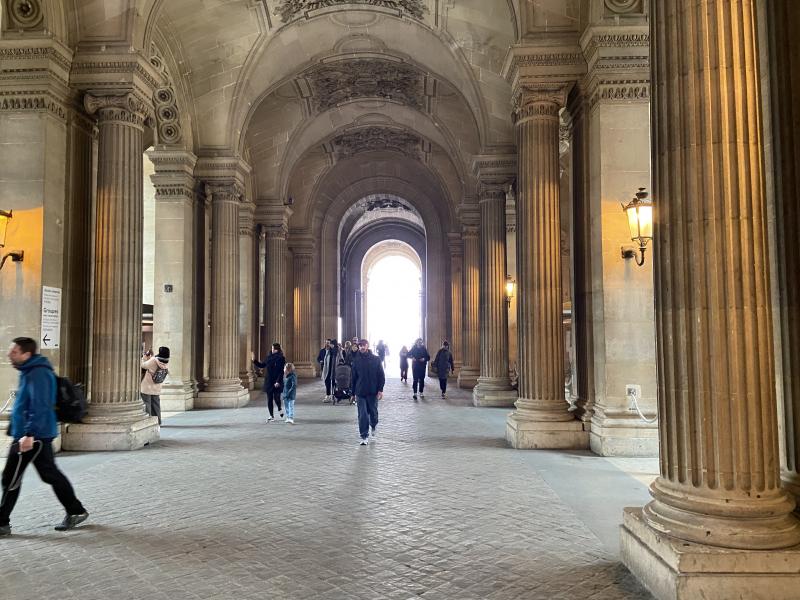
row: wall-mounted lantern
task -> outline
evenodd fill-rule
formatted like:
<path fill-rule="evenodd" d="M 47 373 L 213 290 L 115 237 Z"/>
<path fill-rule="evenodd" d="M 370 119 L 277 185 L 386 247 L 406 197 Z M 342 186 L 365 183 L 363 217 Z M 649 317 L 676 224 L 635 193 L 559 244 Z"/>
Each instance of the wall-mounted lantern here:
<path fill-rule="evenodd" d="M 510 276 L 506 276 L 505 291 L 506 301 L 509 305 L 513 297 L 514 297 L 516 288 L 516 281 Z"/>
<path fill-rule="evenodd" d="M 6 243 L 6 235 L 8 222 L 13 216 L 13 211 L 8 211 L 0 210 L 0 248 L 5 247 Z M 0 270 L 3 267 L 7 259 L 11 258 L 13 262 L 19 262 L 23 260 L 24 255 L 24 251 L 10 251 L 12 252 L 5 253 L 0 261 Z"/>
<path fill-rule="evenodd" d="M 0 248 L 5 247 L 6 234 L 8 222 L 12 217 L 13 211 L 8 211 L 0 210 Z"/>
<path fill-rule="evenodd" d="M 648 193 L 644 188 L 640 188 L 633 199 L 626 205 L 621 205 L 627 216 L 630 230 L 631 240 L 638 244 L 639 255 L 638 257 L 635 248 L 622 247 L 622 258 L 627 259 L 634 258 L 637 265 L 642 266 L 645 260 L 645 252 L 647 245 L 653 238 L 653 207 L 652 202 L 648 197 Z"/>

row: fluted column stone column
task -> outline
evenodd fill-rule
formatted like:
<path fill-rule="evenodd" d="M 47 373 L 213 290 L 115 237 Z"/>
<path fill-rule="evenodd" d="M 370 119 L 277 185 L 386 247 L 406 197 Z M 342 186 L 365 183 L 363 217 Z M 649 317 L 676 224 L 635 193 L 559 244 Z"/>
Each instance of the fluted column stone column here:
<path fill-rule="evenodd" d="M 156 261 L 154 267 L 155 293 L 153 336 L 155 346 L 166 346 L 170 348 L 169 375 L 162 386 L 161 407 L 163 412 L 192 410 L 198 387 L 193 374 L 195 289 L 195 228 L 194 217 L 197 192 L 193 171 L 197 158 L 191 153 L 180 150 L 152 150 L 148 153 L 156 172 L 151 176 L 155 189 L 156 213 Z"/>
<path fill-rule="evenodd" d="M 158 439 L 158 420 L 145 413 L 139 390 L 140 374 L 143 267 L 143 134 L 149 108 L 137 94 L 130 92 L 117 95 L 85 94 L 84 105 L 88 113 L 97 116 L 98 136 L 98 156 L 95 230 L 92 365 L 89 413 L 82 423 L 65 426 L 62 445 L 69 450 L 126 450 L 138 448 Z"/>
<path fill-rule="evenodd" d="M 288 219 L 291 214 L 291 209 L 283 206 L 270 206 L 264 208 L 261 213 L 267 216 L 264 224 L 266 235 L 266 310 L 265 321 L 266 325 L 267 347 L 276 342 L 285 345 L 288 338 L 286 313 L 287 307 L 287 263 L 286 259 L 287 249 Z"/>
<path fill-rule="evenodd" d="M 244 387 L 250 390 L 254 389 L 256 376 L 250 356 L 250 352 L 255 350 L 252 321 L 254 316 L 253 305 L 253 287 L 254 264 L 256 249 L 254 218 L 255 205 L 250 201 L 240 203 L 239 210 L 239 260 L 240 264 L 239 277 L 240 292 L 239 309 L 239 376 Z"/>
<path fill-rule="evenodd" d="M 512 407 L 517 398 L 517 392 L 512 389 L 509 376 L 508 307 L 505 297 L 506 269 L 505 181 L 494 184 L 483 184 L 480 193 L 480 350 L 480 375 L 473 391 L 473 405 L 478 406 Z"/>
<path fill-rule="evenodd" d="M 462 211 L 461 217 L 462 223 L 462 235 L 464 250 L 463 277 L 463 364 L 458 377 L 458 387 L 472 389 L 477 383 L 477 379 L 480 374 L 479 301 L 480 250 L 477 206 L 465 206 Z"/>
<path fill-rule="evenodd" d="M 292 358 L 298 377 L 314 377 L 316 373 L 316 354 L 318 350 L 315 346 L 316 341 L 312 337 L 312 275 L 314 251 L 315 246 L 313 238 L 298 240 L 292 242 L 294 290 L 293 315 L 294 353 Z"/>
<path fill-rule="evenodd" d="M 792 598 L 800 585 L 800 524 L 793 514 L 794 502 L 780 482 L 769 270 L 760 91 L 755 18 L 756 4 L 745 0 L 684 2 L 680 0 L 661 0 L 651 4 L 653 161 L 656 214 L 653 256 L 655 269 L 660 475 L 651 486 L 653 501 L 643 509 L 626 509 L 621 540 L 623 561 L 658 598 Z M 699 39 L 715 39 L 701 62 L 685 52 Z"/>
<path fill-rule="evenodd" d="M 451 295 L 451 329 L 450 342 L 454 357 L 454 377 L 459 376 L 463 363 L 463 263 L 463 243 L 460 233 L 449 233 L 448 240 L 450 255 Z"/>
<path fill-rule="evenodd" d="M 777 264 L 778 311 L 776 315 L 780 334 L 779 381 L 783 406 L 783 442 L 782 478 L 785 486 L 792 492 L 796 499 L 800 498 L 800 247 L 796 239 L 800 226 L 800 109 L 797 105 L 797 92 L 800 88 L 800 38 L 797 34 L 800 29 L 800 6 L 778 0 L 767 0 L 766 5 L 767 27 L 771 62 L 770 77 L 774 179 L 776 241 L 774 254 Z"/>
<path fill-rule="evenodd" d="M 561 251 L 559 149 L 559 111 L 565 104 L 567 87 L 563 85 L 539 86 L 520 86 L 516 95 L 516 123 L 519 158 L 517 213 L 517 280 L 519 359 L 519 375 L 517 409 L 507 419 L 506 438 L 514 448 L 585 448 L 588 444 L 588 433 L 570 411 L 564 395 L 564 343 L 562 322 Z"/>
<path fill-rule="evenodd" d="M 204 389 L 198 396 L 196 406 L 203 408 L 236 408 L 247 405 L 249 399 L 248 390 L 241 385 L 239 357 L 239 301 L 240 297 L 239 225 L 239 207 L 242 190 L 241 185 L 234 181 L 215 180 L 207 183 L 207 190 L 211 197 L 212 210 L 211 261 L 211 322 L 209 375 Z"/>

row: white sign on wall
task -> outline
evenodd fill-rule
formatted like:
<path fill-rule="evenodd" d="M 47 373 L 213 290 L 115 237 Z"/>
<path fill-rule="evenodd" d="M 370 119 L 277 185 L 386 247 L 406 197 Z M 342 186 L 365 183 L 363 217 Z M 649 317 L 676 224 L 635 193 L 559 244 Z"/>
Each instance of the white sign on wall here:
<path fill-rule="evenodd" d="M 62 289 L 43 285 L 42 292 L 41 335 L 41 349 L 45 350 L 50 349 L 58 349 L 60 344 L 61 310 Z"/>

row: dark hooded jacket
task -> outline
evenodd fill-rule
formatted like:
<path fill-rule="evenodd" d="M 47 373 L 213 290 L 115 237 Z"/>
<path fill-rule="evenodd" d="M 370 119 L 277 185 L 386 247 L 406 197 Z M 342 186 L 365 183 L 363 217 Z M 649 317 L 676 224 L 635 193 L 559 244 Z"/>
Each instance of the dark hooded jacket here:
<path fill-rule="evenodd" d="M 412 371 L 419 374 L 425 374 L 427 364 L 430 360 L 430 356 L 425 346 L 417 346 L 416 344 L 408 351 L 408 356 L 412 363 Z"/>
<path fill-rule="evenodd" d="M 453 370 L 454 366 L 452 353 L 450 352 L 449 348 L 440 348 L 432 362 L 432 367 L 434 371 L 440 379 L 445 379 L 448 377 L 448 373 Z"/>
<path fill-rule="evenodd" d="M 275 389 L 275 383 L 279 384 L 278 390 L 283 388 L 283 372 L 286 361 L 282 352 L 272 352 L 267 358 L 265 362 L 252 361 L 259 368 L 265 368 L 265 373 L 263 391 Z"/>
<path fill-rule="evenodd" d="M 352 387 L 354 395 L 362 397 L 373 396 L 383 391 L 385 383 L 385 376 L 380 359 L 370 351 L 363 354 L 359 352 L 354 358 L 352 362 Z"/>
<path fill-rule="evenodd" d="M 19 385 L 16 394 L 8 434 L 17 440 L 25 436 L 32 436 L 36 439 L 51 440 L 58 436 L 58 429 L 55 411 L 56 391 L 56 378 L 49 360 L 40 354 L 34 354 L 24 364 L 14 366 L 20 373 Z"/>

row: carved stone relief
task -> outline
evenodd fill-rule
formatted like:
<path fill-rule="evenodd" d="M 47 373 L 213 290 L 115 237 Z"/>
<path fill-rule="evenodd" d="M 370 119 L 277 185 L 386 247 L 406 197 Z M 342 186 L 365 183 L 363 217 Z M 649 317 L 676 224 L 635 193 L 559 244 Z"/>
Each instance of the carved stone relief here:
<path fill-rule="evenodd" d="M 158 144 L 174 144 L 179 142 L 182 136 L 177 105 L 177 101 L 171 78 L 165 63 L 156 45 L 152 43 L 151 50 L 150 63 L 161 72 L 167 84 L 157 88 L 154 94 L 154 102 L 157 122 Z"/>
<path fill-rule="evenodd" d="M 348 4 L 361 4 L 386 8 L 399 11 L 420 20 L 428 10 L 423 0 L 282 0 L 276 7 L 275 11 L 285 23 L 301 17 L 308 11 L 334 6 Z"/>
<path fill-rule="evenodd" d="M 42 9 L 39 0 L 6 0 L 6 9 L 8 17 L 7 28 L 14 30 L 33 30 L 42 28 L 44 25 L 44 18 Z"/>
<path fill-rule="evenodd" d="M 381 127 L 367 127 L 346 132 L 336 137 L 332 141 L 333 152 L 337 159 L 341 160 L 363 152 L 385 150 L 397 152 L 412 158 L 419 159 L 422 151 L 422 141 L 418 136 L 406 131 Z"/>
<path fill-rule="evenodd" d="M 605 0 L 605 6 L 607 11 L 613 14 L 630 15 L 634 14 L 639 15 L 643 14 L 644 10 L 643 0 Z"/>
<path fill-rule="evenodd" d="M 392 61 L 373 59 L 357 59 L 324 64 L 314 67 L 305 75 L 313 96 L 312 103 L 316 111 L 323 111 L 340 103 L 359 98 L 378 98 L 388 100 L 394 100 L 415 108 L 423 107 L 424 85 L 424 75 L 409 64 Z"/>

